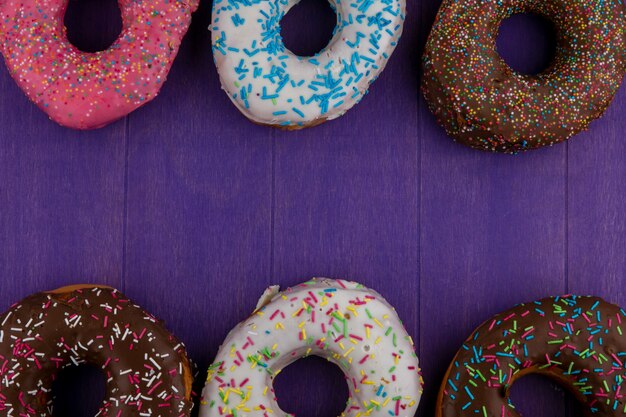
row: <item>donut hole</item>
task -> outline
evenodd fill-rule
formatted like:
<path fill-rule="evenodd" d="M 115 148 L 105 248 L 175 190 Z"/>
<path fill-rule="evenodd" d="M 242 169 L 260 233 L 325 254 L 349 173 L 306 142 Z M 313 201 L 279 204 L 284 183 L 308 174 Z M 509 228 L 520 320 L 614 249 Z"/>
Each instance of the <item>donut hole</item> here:
<path fill-rule="evenodd" d="M 335 11 L 327 0 L 302 0 L 294 6 L 293 6 L 280 22 L 281 34 L 282 40 L 286 48 L 296 55 L 304 57 L 313 56 L 323 50 L 330 42 L 332 38 L 334 30 L 337 24 L 337 16 Z"/>
<path fill-rule="evenodd" d="M 274 381 L 274 388 L 278 403 L 281 409 L 298 417 L 320 417 L 339 416 L 345 408 L 348 397 L 348 389 L 344 375 L 337 366 L 323 358 L 315 356 L 309 356 L 293 363 L 282 370 Z"/>
<path fill-rule="evenodd" d="M 510 400 L 515 406 L 517 411 L 523 416 L 546 417 L 552 417 L 556 415 L 568 415 L 574 417 L 583 417 L 585 407 L 581 407 L 572 394 L 556 382 L 546 376 L 537 374 L 531 374 L 522 377 L 513 383 L 509 394 Z M 567 409 L 571 412 L 566 413 Z"/>
<path fill-rule="evenodd" d="M 94 417 L 100 408 L 105 397 L 106 382 L 104 373 L 98 367 L 90 365 L 81 365 L 79 366 L 72 366 L 65 368 L 58 373 L 52 387 L 53 407 L 53 417 Z"/>
<path fill-rule="evenodd" d="M 536 75 L 546 71 L 554 60 L 556 53 L 557 43 L 556 30 L 552 21 L 540 15 L 531 13 L 515 14 L 501 22 L 496 40 L 496 49 L 505 62 L 514 70 L 522 74 L 531 75 Z"/>
<path fill-rule="evenodd" d="M 121 14 L 117 0 L 69 0 L 64 19 L 64 23 L 67 30 L 67 38 L 75 47 L 84 52 L 96 52 L 108 49 L 116 40 L 120 34 L 122 29 L 122 21 Z"/>

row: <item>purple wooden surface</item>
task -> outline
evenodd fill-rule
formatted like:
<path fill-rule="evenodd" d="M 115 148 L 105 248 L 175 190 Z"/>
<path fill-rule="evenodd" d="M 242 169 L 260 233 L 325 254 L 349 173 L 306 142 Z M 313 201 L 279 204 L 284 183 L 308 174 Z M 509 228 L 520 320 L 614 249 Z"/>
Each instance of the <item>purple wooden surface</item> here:
<path fill-rule="evenodd" d="M 364 101 L 340 119 L 306 131 L 286 132 L 256 126 L 246 121 L 221 91 L 209 47 L 210 3 L 203 2 L 159 98 L 125 119 L 95 132 L 74 132 L 54 125 L 23 96 L 3 66 L 0 71 L 0 250 L 0 305 L 5 307 L 32 292 L 77 282 L 99 282 L 116 286 L 159 317 L 187 344 L 192 358 L 205 370 L 229 329 L 251 312 L 264 286 L 274 283 L 289 286 L 315 275 L 353 278 L 380 291 L 396 308 L 416 342 L 427 385 L 419 416 L 432 416 L 440 381 L 451 358 L 475 325 L 515 303 L 570 291 L 596 294 L 626 306 L 625 271 L 626 145 L 624 141 L 626 93 L 623 88 L 603 119 L 569 143 L 515 157 L 482 153 L 454 144 L 435 123 L 418 92 L 420 54 L 438 6 L 438 0 L 409 0 L 405 33 L 388 66 Z M 311 359 L 288 368 L 276 383 L 281 405 L 303 417 L 332 416 L 340 410 L 347 394 L 337 371 L 323 361 Z M 515 18 L 505 24 L 497 47 L 515 67 L 531 72 L 545 65 L 550 43 L 538 48 L 549 32 L 545 24 Z M 71 34 L 83 48 L 100 48 L 113 38 L 118 22 L 113 0 L 73 0 L 67 20 Z M 513 390 L 514 399 L 527 416 L 576 415 L 577 406 L 551 384 L 529 376 Z M 333 20 L 319 0 L 308 0 L 283 23 L 291 44 L 310 52 L 324 44 L 316 22 L 326 28 Z M 85 385 L 85 372 L 65 376 L 59 406 L 65 417 L 84 416 L 100 394 L 101 381 L 91 372 Z M 90 393 L 89 399 L 74 404 L 73 390 Z"/>

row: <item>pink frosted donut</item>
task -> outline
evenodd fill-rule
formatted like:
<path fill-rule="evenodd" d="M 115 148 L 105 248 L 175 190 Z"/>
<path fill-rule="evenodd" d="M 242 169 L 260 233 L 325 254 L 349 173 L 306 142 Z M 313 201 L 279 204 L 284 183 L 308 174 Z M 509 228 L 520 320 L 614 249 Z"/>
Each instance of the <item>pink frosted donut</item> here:
<path fill-rule="evenodd" d="M 64 126 L 79 129 L 89 129 L 101 127 L 126 115 L 155 97 L 166 78 L 181 41 L 189 26 L 192 12 L 198 7 L 198 0 L 118 0 L 123 22 L 123 28 L 117 40 L 106 50 L 94 53 L 81 52 L 68 41 L 63 21 L 68 0 L 0 0 L 0 33 L 2 37 L 1 51 L 11 74 L 25 94 L 55 121 Z"/>

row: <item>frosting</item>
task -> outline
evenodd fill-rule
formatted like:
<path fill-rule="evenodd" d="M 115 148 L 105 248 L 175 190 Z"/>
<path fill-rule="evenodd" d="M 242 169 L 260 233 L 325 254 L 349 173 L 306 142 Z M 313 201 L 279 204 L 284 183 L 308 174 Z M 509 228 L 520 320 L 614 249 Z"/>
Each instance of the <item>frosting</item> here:
<path fill-rule="evenodd" d="M 126 115 L 155 97 L 165 80 L 191 19 L 191 14 L 198 6 L 197 0 L 119 0 L 123 24 L 122 32 L 112 46 L 106 50 L 94 53 L 81 52 L 68 41 L 63 20 L 68 0 L 2 0 L 0 4 L 0 33 L 2 37 L 0 48 L 10 73 L 27 96 L 55 121 L 64 126 L 80 129 L 87 129 L 100 127 Z"/>
<path fill-rule="evenodd" d="M 369 86 L 384 68 L 400 37 L 405 17 L 405 0 L 329 0 L 337 15 L 337 24 L 332 39 L 326 48 L 312 57 L 298 57 L 285 48 L 280 33 L 280 20 L 300 0 L 214 0 L 211 27 L 214 58 L 223 88 L 234 103 L 246 117 L 257 123 L 295 128 L 303 127 L 339 117 L 357 103 L 366 93 Z"/>
<path fill-rule="evenodd" d="M 436 417 L 471 417 L 479 416 L 520 417 L 509 397 L 510 386 L 519 378 L 529 373 L 541 373 L 555 379 L 571 391 L 589 412 L 607 416 L 626 416 L 626 397 L 624 391 L 626 372 L 626 336 L 623 332 L 626 313 L 620 308 L 595 297 L 570 296 L 548 298 L 517 306 L 490 319 L 477 329 L 463 345 L 450 366 L 440 392 Z"/>
<path fill-rule="evenodd" d="M 315 279 L 278 293 L 274 287 L 265 293 L 259 308 L 247 319 L 235 327 L 226 338 L 209 370 L 200 408 L 200 417 L 288 416 L 277 403 L 271 382 L 283 368 L 298 359 L 311 355 L 321 356 L 339 366 L 344 373 L 349 387 L 349 399 L 343 415 L 350 417 L 372 416 L 387 417 L 392 416 L 413 417 L 421 396 L 422 386 L 418 363 L 411 338 L 406 332 L 393 308 L 377 293 L 357 283 L 339 280 Z"/>
<path fill-rule="evenodd" d="M 165 330 L 157 320 L 114 289 L 106 287 L 90 287 L 74 286 L 47 293 L 39 293 L 28 297 L 15 305 L 0 317 L 0 410 L 5 417 L 51 417 L 53 405 L 51 394 L 52 383 L 60 370 L 66 367 L 89 363 L 101 368 L 106 379 L 106 394 L 97 416 L 106 417 L 187 417 L 193 405 L 190 398 L 192 379 L 184 346 Z"/>
<path fill-rule="evenodd" d="M 595 3 L 584 0 L 549 0 L 543 1 L 521 0 L 444 0 L 439 11 L 426 45 L 423 61 L 422 89 L 430 109 L 450 136 L 461 143 L 483 150 L 513 153 L 560 142 L 587 128 L 590 122 L 601 116 L 616 92 L 624 76 L 625 64 L 624 60 L 626 20 L 622 2 L 617 0 Z M 552 21 L 557 29 L 557 51 L 551 66 L 542 73 L 535 75 L 520 74 L 511 69 L 496 51 L 496 38 L 501 21 L 516 13 L 537 13 Z"/>

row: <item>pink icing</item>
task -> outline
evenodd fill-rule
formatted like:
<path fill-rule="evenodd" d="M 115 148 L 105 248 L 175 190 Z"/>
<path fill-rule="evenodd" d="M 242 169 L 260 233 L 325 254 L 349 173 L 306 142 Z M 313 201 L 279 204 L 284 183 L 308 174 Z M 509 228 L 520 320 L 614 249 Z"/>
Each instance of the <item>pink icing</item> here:
<path fill-rule="evenodd" d="M 118 38 L 107 50 L 94 53 L 81 52 L 68 41 L 63 20 L 68 0 L 0 0 L 0 33 L 2 37 L 1 51 L 12 76 L 30 99 L 59 124 L 76 129 L 89 129 L 101 127 L 126 115 L 155 97 L 166 78 L 182 39 L 191 23 L 191 13 L 198 8 L 198 0 L 118 0 L 124 26 Z"/>

